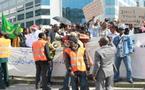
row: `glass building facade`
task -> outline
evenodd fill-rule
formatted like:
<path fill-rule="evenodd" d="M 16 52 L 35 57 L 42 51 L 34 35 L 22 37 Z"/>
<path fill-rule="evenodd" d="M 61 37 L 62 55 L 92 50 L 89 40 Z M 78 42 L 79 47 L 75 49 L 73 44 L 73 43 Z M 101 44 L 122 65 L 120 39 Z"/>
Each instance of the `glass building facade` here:
<path fill-rule="evenodd" d="M 71 21 L 71 22 L 76 23 L 81 23 L 84 18 L 85 18 L 83 13 L 82 8 L 89 3 L 93 1 L 94 0 L 62 0 L 63 14 L 63 16 Z"/>
<path fill-rule="evenodd" d="M 71 21 L 75 23 L 81 23 L 83 18 L 84 18 L 83 12 L 82 9 L 84 6 L 93 1 L 94 0 L 62 0 L 63 2 L 62 1 L 63 5 L 63 16 L 67 18 Z M 104 12 L 103 16 L 106 18 L 112 18 L 110 19 L 118 18 L 119 6 L 136 6 L 136 0 L 103 0 Z"/>

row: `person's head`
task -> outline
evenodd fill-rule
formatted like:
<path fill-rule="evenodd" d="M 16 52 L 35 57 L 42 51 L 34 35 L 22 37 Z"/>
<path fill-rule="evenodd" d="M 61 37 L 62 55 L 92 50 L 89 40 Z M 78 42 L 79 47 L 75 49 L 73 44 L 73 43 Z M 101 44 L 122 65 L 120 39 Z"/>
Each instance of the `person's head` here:
<path fill-rule="evenodd" d="M 130 24 L 128 25 L 130 30 L 131 29 L 133 28 L 133 24 Z"/>
<path fill-rule="evenodd" d="M 59 28 L 57 25 L 58 24 L 56 24 L 52 26 L 52 30 L 55 32 L 58 32 Z"/>
<path fill-rule="evenodd" d="M 124 34 L 127 35 L 129 35 L 129 28 L 125 28 Z"/>
<path fill-rule="evenodd" d="M 112 33 L 115 33 L 113 32 L 118 31 L 118 27 L 116 23 L 114 22 L 110 22 L 109 24 L 109 28 Z"/>
<path fill-rule="evenodd" d="M 46 34 L 44 33 L 39 33 L 39 36 L 38 34 L 39 39 L 42 39 L 46 40 Z"/>
<path fill-rule="evenodd" d="M 109 44 L 109 39 L 106 37 L 102 37 L 101 39 L 100 37 L 99 43 L 100 47 L 104 46 Z"/>
<path fill-rule="evenodd" d="M 75 31 L 76 30 L 76 26 L 77 25 L 73 24 L 71 26 L 72 31 Z"/>
<path fill-rule="evenodd" d="M 59 27 L 60 29 L 68 27 L 67 26 L 67 25 L 63 23 L 61 23 Z"/>
<path fill-rule="evenodd" d="M 78 39 L 76 37 L 72 36 L 69 37 L 70 48 L 75 51 L 79 48 Z"/>
<path fill-rule="evenodd" d="M 35 25 L 33 25 L 29 28 L 33 31 L 31 32 L 34 32 L 40 28 L 38 26 L 34 24 Z"/>
<path fill-rule="evenodd" d="M 103 30 L 107 28 L 107 26 L 106 22 L 103 22 L 101 25 L 101 27 Z"/>
<path fill-rule="evenodd" d="M 118 31 L 120 34 L 120 35 L 124 34 L 126 27 L 126 25 L 124 24 L 119 24 L 118 27 Z"/>

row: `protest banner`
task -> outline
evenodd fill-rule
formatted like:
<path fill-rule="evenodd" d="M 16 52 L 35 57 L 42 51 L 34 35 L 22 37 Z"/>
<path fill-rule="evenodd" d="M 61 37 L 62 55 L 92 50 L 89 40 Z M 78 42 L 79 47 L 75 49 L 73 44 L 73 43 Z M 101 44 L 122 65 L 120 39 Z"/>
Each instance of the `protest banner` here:
<path fill-rule="evenodd" d="M 30 76 L 34 77 L 35 75 L 35 64 L 33 60 L 32 48 L 12 48 L 11 51 L 12 51 L 12 55 L 10 56 L 8 66 L 9 70 L 9 74 L 13 76 L 21 76 L 25 77 Z M 135 39 L 133 40 L 134 44 L 134 52 L 131 56 L 132 60 L 133 76 L 134 78 L 143 79 L 145 78 L 145 69 L 144 71 L 145 65 L 144 66 L 145 60 L 145 40 L 144 42 L 145 37 L 145 33 L 141 33 L 143 34 L 136 34 L 133 36 L 131 36 Z M 56 56 L 54 58 L 53 65 L 54 63 L 53 70 L 53 76 L 64 76 L 66 71 L 63 59 L 63 54 L 62 52 L 63 48 L 60 48 L 56 50 Z M 86 48 L 86 49 L 94 61 L 94 56 L 95 52 L 99 47 L 98 42 L 99 38 L 95 38 L 95 37 L 91 39 L 91 41 L 87 43 Z M 122 77 L 126 77 L 125 67 L 123 63 L 122 63 L 120 68 L 121 76 Z"/>
<path fill-rule="evenodd" d="M 12 55 L 9 58 L 8 66 L 9 70 L 9 75 L 14 76 L 32 77 L 36 76 L 35 75 L 36 70 L 35 69 L 35 63 L 33 59 L 32 49 L 30 48 L 23 48 L 19 47 L 21 48 L 11 48 Z M 64 76 L 66 68 L 65 70 L 64 60 L 63 62 L 63 57 L 62 48 L 60 48 L 56 50 L 56 54 L 58 55 L 55 55 L 55 58 L 53 64 L 54 62 L 53 75 L 54 76 Z"/>
<path fill-rule="evenodd" d="M 119 22 L 128 24 L 132 24 L 137 27 L 140 26 L 141 26 L 141 25 L 145 18 L 145 8 L 139 7 L 120 7 L 119 10 Z"/>
<path fill-rule="evenodd" d="M 94 0 L 94 1 L 88 4 L 83 8 L 83 12 L 87 21 L 91 20 L 92 18 L 100 15 L 103 15 L 103 4 L 102 0 Z"/>

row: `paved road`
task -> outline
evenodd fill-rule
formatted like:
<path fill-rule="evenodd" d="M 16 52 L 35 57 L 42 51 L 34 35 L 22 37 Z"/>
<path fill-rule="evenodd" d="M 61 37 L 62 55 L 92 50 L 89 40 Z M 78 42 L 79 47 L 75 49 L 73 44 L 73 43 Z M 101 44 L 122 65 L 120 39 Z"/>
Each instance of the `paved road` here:
<path fill-rule="evenodd" d="M 15 84 L 17 85 L 13 85 L 6 89 L 7 90 L 35 90 L 34 85 L 32 84 Z M 114 88 L 114 90 L 144 90 L 141 88 Z M 62 86 L 52 86 L 52 88 L 51 86 L 52 90 L 57 90 Z M 94 90 L 93 86 L 92 88 L 91 86 L 90 90 Z M 1 88 L 0 90 L 2 90 Z M 39 90 L 41 90 L 40 88 Z"/>

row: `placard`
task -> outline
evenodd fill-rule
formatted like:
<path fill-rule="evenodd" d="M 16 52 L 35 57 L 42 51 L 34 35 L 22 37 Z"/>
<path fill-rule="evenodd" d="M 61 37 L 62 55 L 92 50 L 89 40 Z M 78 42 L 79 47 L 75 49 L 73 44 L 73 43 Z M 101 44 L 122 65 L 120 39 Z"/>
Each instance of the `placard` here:
<path fill-rule="evenodd" d="M 119 10 L 119 22 L 128 24 L 132 24 L 137 27 L 141 26 L 141 25 L 145 18 L 145 8 L 139 7 L 120 7 Z"/>
<path fill-rule="evenodd" d="M 94 1 L 85 6 L 83 9 L 84 14 L 87 21 L 88 21 L 94 17 L 98 16 L 103 14 L 103 4 L 102 0 L 94 0 Z"/>

